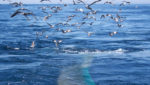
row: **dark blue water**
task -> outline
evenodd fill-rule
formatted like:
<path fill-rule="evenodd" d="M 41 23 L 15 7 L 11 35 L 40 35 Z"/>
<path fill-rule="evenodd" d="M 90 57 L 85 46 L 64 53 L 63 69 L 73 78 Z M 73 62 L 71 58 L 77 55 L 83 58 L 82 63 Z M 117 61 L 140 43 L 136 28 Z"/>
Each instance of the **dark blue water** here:
<path fill-rule="evenodd" d="M 10 17 L 14 12 L 17 8 L 7 5 L 0 5 L 0 85 L 95 85 L 150 85 L 150 23 L 150 5 L 138 5 L 138 9 L 133 5 L 122 7 L 122 13 L 119 14 L 125 17 L 124 22 L 122 22 L 123 28 L 118 28 L 115 22 L 108 18 L 104 19 L 100 19 L 100 15 L 109 13 L 114 15 L 118 12 L 119 6 L 96 5 L 92 7 L 98 11 L 96 15 L 97 22 L 92 19 L 84 21 L 88 23 L 94 21 L 93 25 L 91 26 L 87 24 L 83 25 L 80 29 L 76 29 L 76 27 L 72 26 L 57 26 L 54 28 L 72 29 L 72 32 L 64 34 L 55 30 L 49 28 L 49 26 L 45 22 L 55 25 L 57 23 L 66 21 L 66 17 L 73 14 L 78 15 L 69 23 L 82 22 L 81 18 L 85 15 L 79 12 L 75 12 L 73 9 L 84 7 L 81 5 L 76 6 L 70 5 L 64 7 L 61 5 L 57 5 L 63 7 L 63 10 L 57 13 L 51 13 L 53 16 L 47 21 L 43 21 L 43 17 L 45 16 L 38 7 L 43 5 L 25 5 L 24 7 L 31 10 L 38 16 L 38 20 L 36 20 L 31 16 L 29 17 L 33 20 L 28 21 L 25 17 L 20 15 L 10 18 Z M 55 47 L 53 40 L 64 40 L 60 44 L 58 48 Z M 110 37 L 108 33 L 113 31 L 118 31 L 117 35 Z M 44 31 L 43 36 L 36 37 L 36 32 L 40 32 Z M 83 30 L 95 33 L 89 37 Z M 35 48 L 30 48 L 32 41 L 35 41 Z M 50 37 L 45 38 L 46 34 Z M 83 9 L 87 12 L 89 10 Z"/>

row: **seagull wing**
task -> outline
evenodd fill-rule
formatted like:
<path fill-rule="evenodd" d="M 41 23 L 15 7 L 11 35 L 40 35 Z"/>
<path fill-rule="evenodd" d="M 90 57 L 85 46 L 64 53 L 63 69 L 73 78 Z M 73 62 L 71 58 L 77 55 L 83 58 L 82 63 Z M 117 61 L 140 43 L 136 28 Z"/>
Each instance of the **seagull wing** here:
<path fill-rule="evenodd" d="M 99 0 L 95 1 L 88 5 L 88 7 L 89 7 L 94 4 L 101 1 L 102 0 Z"/>
<path fill-rule="evenodd" d="M 16 16 L 18 14 L 22 12 L 19 11 L 14 12 L 11 16 L 12 17 Z"/>
<path fill-rule="evenodd" d="M 81 0 L 77 0 L 80 2 L 84 4 L 85 5 L 87 4 Z"/>
<path fill-rule="evenodd" d="M 76 2 L 73 0 L 73 4 L 76 5 Z"/>

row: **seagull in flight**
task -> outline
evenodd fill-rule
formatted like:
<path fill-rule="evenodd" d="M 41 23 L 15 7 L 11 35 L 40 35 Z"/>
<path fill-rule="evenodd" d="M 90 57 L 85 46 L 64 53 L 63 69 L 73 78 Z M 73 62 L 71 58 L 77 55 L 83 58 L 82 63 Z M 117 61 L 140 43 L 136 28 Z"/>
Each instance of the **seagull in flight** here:
<path fill-rule="evenodd" d="M 29 20 L 30 20 L 28 16 L 31 15 L 37 20 L 36 16 L 31 12 L 21 12 L 25 10 L 27 11 L 31 11 L 30 10 L 23 8 L 21 8 L 17 10 L 10 16 L 13 17 L 19 14 L 20 14 L 26 17 L 28 21 Z"/>
<path fill-rule="evenodd" d="M 80 2 L 84 4 L 86 8 L 92 11 L 95 11 L 90 7 L 96 3 L 100 2 L 102 0 L 97 0 L 91 3 L 92 4 L 87 4 L 81 0 L 77 0 L 79 1 L 80 4 Z"/>
<path fill-rule="evenodd" d="M 58 47 L 58 45 L 63 41 L 61 40 L 53 40 L 53 42 L 54 42 L 56 47 Z"/>
<path fill-rule="evenodd" d="M 48 1 L 51 2 L 50 0 L 41 0 L 40 2 Z"/>

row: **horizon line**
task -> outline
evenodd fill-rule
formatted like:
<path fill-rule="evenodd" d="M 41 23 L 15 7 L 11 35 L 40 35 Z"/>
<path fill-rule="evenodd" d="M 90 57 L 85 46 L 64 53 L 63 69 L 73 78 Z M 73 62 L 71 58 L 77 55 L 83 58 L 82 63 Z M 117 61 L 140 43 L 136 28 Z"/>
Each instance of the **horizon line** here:
<path fill-rule="evenodd" d="M 64 4 L 62 3 L 22 3 L 25 4 Z M 129 5 L 142 5 L 143 4 L 150 5 L 150 3 L 139 3 L 141 4 L 137 3 L 133 3 Z M 1 4 L 8 4 L 8 5 L 12 3 L 0 3 Z M 120 3 L 115 3 L 117 4 L 112 4 L 114 5 L 118 5 Z M 70 5 L 74 3 L 67 3 L 68 4 Z M 104 4 L 102 3 L 96 3 L 99 4 Z M 110 4 L 106 4 L 104 5 L 108 5 Z M 79 5 L 78 3 L 77 5 Z M 81 5 L 82 5 L 82 4 L 81 3 Z M 66 4 L 66 3 L 65 3 L 65 4 Z"/>

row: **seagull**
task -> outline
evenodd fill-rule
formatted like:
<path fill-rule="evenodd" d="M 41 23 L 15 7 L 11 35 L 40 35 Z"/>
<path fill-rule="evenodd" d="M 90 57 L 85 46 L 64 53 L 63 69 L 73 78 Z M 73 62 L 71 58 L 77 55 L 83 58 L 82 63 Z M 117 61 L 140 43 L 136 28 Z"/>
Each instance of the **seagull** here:
<path fill-rule="evenodd" d="M 114 21 L 117 22 L 120 20 L 118 18 L 114 18 Z"/>
<path fill-rule="evenodd" d="M 122 11 L 122 9 L 119 9 L 118 13 L 121 13 Z"/>
<path fill-rule="evenodd" d="M 54 14 L 55 13 L 56 13 L 60 10 L 62 10 L 62 8 L 57 6 L 54 6 L 50 8 Z"/>
<path fill-rule="evenodd" d="M 67 33 L 72 31 L 70 29 L 66 30 L 63 30 L 62 28 L 62 33 Z"/>
<path fill-rule="evenodd" d="M 92 32 L 87 32 L 89 37 L 90 36 L 95 33 Z"/>
<path fill-rule="evenodd" d="M 121 6 L 126 6 L 124 5 L 129 4 L 131 3 L 127 1 L 123 1 L 120 5 Z"/>
<path fill-rule="evenodd" d="M 73 0 L 73 5 L 76 5 L 76 2 Z"/>
<path fill-rule="evenodd" d="M 89 7 L 95 4 L 96 3 L 101 1 L 102 0 L 98 0 L 96 1 L 95 1 L 88 5 L 88 7 Z"/>
<path fill-rule="evenodd" d="M 107 17 L 105 15 L 101 15 L 100 19 Z"/>
<path fill-rule="evenodd" d="M 19 2 L 15 2 L 13 3 L 9 3 L 12 5 L 16 7 L 21 6 L 24 4 L 20 2 L 18 3 Z"/>
<path fill-rule="evenodd" d="M 20 48 L 16 48 L 18 47 L 14 48 L 14 50 L 20 50 Z"/>
<path fill-rule="evenodd" d="M 58 43 L 59 44 L 63 41 L 61 40 L 53 40 L 53 42 L 54 42 L 56 47 L 58 47 Z"/>
<path fill-rule="evenodd" d="M 110 36 L 112 36 L 118 33 L 119 32 L 116 31 L 109 33 Z"/>
<path fill-rule="evenodd" d="M 54 28 L 55 26 L 48 23 L 46 24 L 48 24 L 50 28 Z"/>
<path fill-rule="evenodd" d="M 107 14 L 105 15 L 111 17 L 112 15 L 111 14 Z"/>
<path fill-rule="evenodd" d="M 95 1 L 90 4 L 89 5 L 82 1 L 83 0 L 77 0 L 80 2 L 84 4 L 85 6 L 85 8 L 90 9 L 88 10 L 95 11 L 90 7 L 96 3 L 100 2 L 102 0 L 99 0 Z"/>
<path fill-rule="evenodd" d="M 64 4 L 64 6 L 67 6 L 67 4 Z"/>
<path fill-rule="evenodd" d="M 20 8 L 15 11 L 31 11 L 28 9 L 24 8 Z"/>
<path fill-rule="evenodd" d="M 91 32 L 88 32 L 82 29 L 85 33 L 87 33 L 89 37 L 93 34 L 95 33 Z"/>
<path fill-rule="evenodd" d="M 122 1 L 128 4 L 130 4 L 132 2 L 126 1 Z"/>
<path fill-rule="evenodd" d="M 52 2 L 49 0 L 42 0 L 39 2 L 47 1 Z"/>
<path fill-rule="evenodd" d="M 113 2 L 107 1 L 103 4 L 113 4 L 111 3 Z"/>
<path fill-rule="evenodd" d="M 18 11 L 15 12 L 15 13 L 10 16 L 13 17 L 17 15 L 18 14 L 24 15 L 27 19 L 27 20 L 31 20 L 28 18 L 28 15 L 30 15 L 34 16 L 35 20 L 36 19 L 35 15 L 32 13 L 31 12 L 27 13 L 22 12 Z"/>
<path fill-rule="evenodd" d="M 17 10 L 10 16 L 13 17 L 19 14 L 23 15 L 28 19 L 26 20 L 31 20 L 27 17 L 30 15 L 31 15 L 37 20 L 36 16 L 31 12 L 22 12 L 21 10 L 25 11 L 23 10 L 29 11 L 30 11 L 30 10 L 23 8 Z"/>
<path fill-rule="evenodd" d="M 121 19 L 121 15 L 120 17 L 119 14 L 116 14 L 117 18 L 120 19 Z"/>
<path fill-rule="evenodd" d="M 68 16 L 68 20 L 65 22 L 68 22 L 72 20 L 72 18 L 76 16 L 77 15 L 70 15 L 72 16 Z"/>
<path fill-rule="evenodd" d="M 89 25 L 93 25 L 94 22 L 90 22 L 92 23 L 89 23 Z"/>
<path fill-rule="evenodd" d="M 35 42 L 33 40 L 32 43 L 30 47 L 33 48 L 35 47 Z"/>
<path fill-rule="evenodd" d="M 117 25 L 120 29 L 122 26 L 121 24 L 117 24 Z"/>
<path fill-rule="evenodd" d="M 47 17 L 46 15 L 43 20 L 46 21 L 48 19 L 50 19 L 48 18 L 52 16 L 50 13 Z"/>
<path fill-rule="evenodd" d="M 91 16 L 87 18 L 92 19 L 94 19 L 96 22 L 96 20 L 95 16 Z"/>
<path fill-rule="evenodd" d="M 81 8 L 77 9 L 75 10 L 77 11 L 83 12 L 85 11 Z"/>
<path fill-rule="evenodd" d="M 47 35 L 44 37 L 48 39 L 48 35 Z"/>

